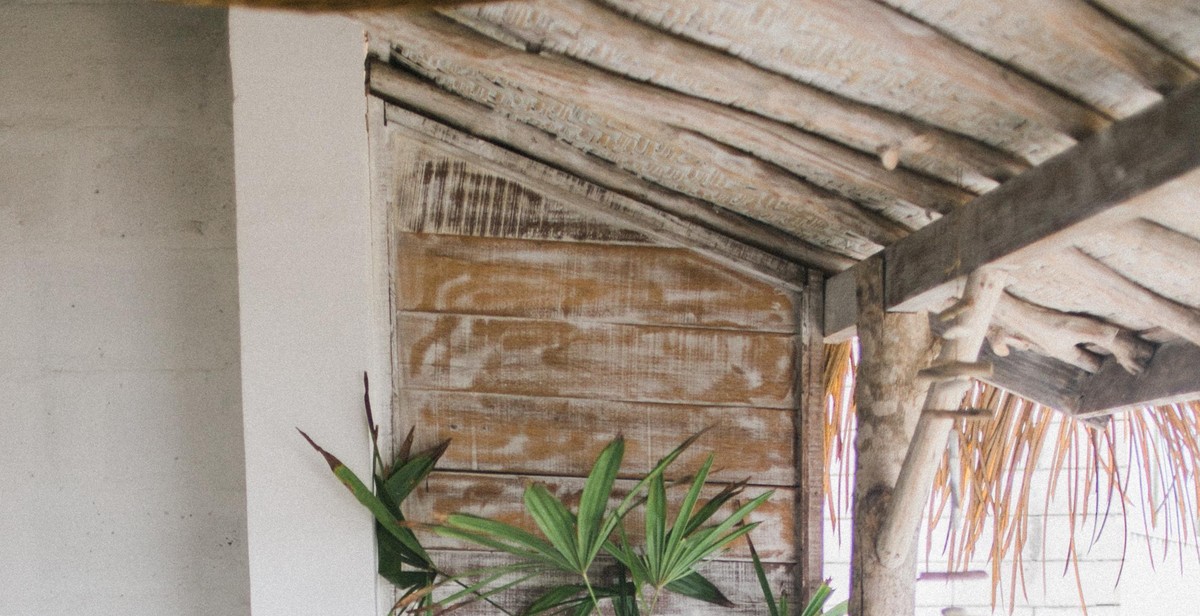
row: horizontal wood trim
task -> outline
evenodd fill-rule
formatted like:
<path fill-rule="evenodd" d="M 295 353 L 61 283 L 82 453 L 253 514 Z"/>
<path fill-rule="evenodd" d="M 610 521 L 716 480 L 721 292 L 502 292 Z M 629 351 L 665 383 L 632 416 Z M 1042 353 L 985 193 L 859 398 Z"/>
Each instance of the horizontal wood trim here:
<path fill-rule="evenodd" d="M 604 221 L 523 185 L 436 149 L 409 142 L 402 148 L 392 149 L 404 153 L 391 163 L 394 175 L 390 182 L 410 188 L 404 194 L 413 198 L 400 199 L 398 191 L 392 191 L 394 219 L 398 228 L 403 231 L 461 236 L 591 242 L 646 243 L 650 240 L 643 234 L 630 228 Z"/>
<path fill-rule="evenodd" d="M 792 294 L 768 284 L 725 269 L 702 256 L 686 249 L 643 246 L 621 246 L 404 234 L 399 238 L 395 279 L 396 305 L 399 310 L 560 320 L 741 329 L 789 333 L 794 330 Z"/>
<path fill-rule="evenodd" d="M 562 322 L 401 312 L 396 319 L 396 334 L 403 343 L 399 359 L 402 382 L 408 388 L 540 396 L 786 408 L 792 407 L 793 338 L 789 335 L 721 330 Z"/>
<path fill-rule="evenodd" d="M 715 455 L 717 471 L 713 479 L 735 481 L 749 477 L 759 485 L 792 486 L 795 481 L 793 445 L 789 436 L 795 429 L 793 413 L 786 410 L 737 407 L 717 407 L 472 394 L 449 392 L 402 390 L 399 394 L 399 426 L 417 425 L 417 446 L 430 446 L 447 438 L 453 441 L 438 467 L 444 470 L 499 472 L 556 476 L 586 476 L 596 455 L 615 437 L 623 434 L 626 440 L 625 474 L 632 477 L 648 472 L 659 459 L 693 433 L 709 429 L 677 462 L 678 468 L 696 468 L 710 452 Z"/>
<path fill-rule="evenodd" d="M 455 512 L 469 513 L 496 519 L 537 533 L 536 525 L 523 508 L 523 493 L 528 483 L 537 482 L 545 485 L 552 494 L 561 499 L 573 510 L 577 508 L 584 482 L 583 478 L 479 474 L 435 471 L 410 497 L 406 504 L 405 514 L 414 521 L 433 521 Z M 749 520 L 763 523 L 754 531 L 755 546 L 763 561 L 794 563 L 793 534 L 793 489 L 775 489 L 774 495 L 751 515 Z M 632 540 L 639 541 L 645 527 L 640 508 L 631 512 L 625 524 Z M 434 549 L 472 549 L 469 544 L 441 537 L 429 537 L 423 544 Z M 744 540 L 738 540 L 720 557 L 727 560 L 749 560 L 749 553 Z M 614 493 L 613 507 L 636 484 L 631 480 L 618 480 Z M 672 513 L 686 491 L 686 486 L 679 486 L 667 491 Z M 765 488 L 750 486 L 743 493 L 743 502 L 766 492 Z M 718 484 L 709 484 L 702 493 L 702 497 L 712 496 L 723 488 Z M 682 474 L 695 469 L 679 467 Z M 724 510 L 725 514 L 732 512 L 731 504 Z"/>
<path fill-rule="evenodd" d="M 1143 406 L 1162 405 L 1200 399 L 1200 347 L 1188 342 L 1180 340 L 1161 345 L 1145 370 L 1139 375 L 1130 375 L 1111 358 L 1107 359 L 1099 371 L 1081 386 L 1082 395 L 1075 414 L 1082 417 L 1102 416 Z"/>
<path fill-rule="evenodd" d="M 722 591 L 735 605 L 730 608 L 714 608 L 702 602 L 666 592 L 659 600 L 657 614 L 696 614 L 718 609 L 720 613 L 738 616 L 760 616 L 767 610 L 752 564 L 746 561 L 712 560 L 701 566 L 700 571 Z M 431 556 L 440 567 L 452 573 L 513 562 L 507 558 L 491 552 L 447 550 L 431 550 Z M 566 574 L 539 579 L 540 583 L 523 586 L 499 594 L 494 600 L 501 606 L 517 615 L 536 598 L 539 592 L 559 583 L 578 582 Z M 766 563 L 764 567 L 769 583 L 776 592 L 788 588 L 794 566 L 786 563 Z M 457 609 L 452 614 L 476 616 L 495 616 L 500 612 L 496 607 L 485 602 L 477 602 Z M 602 555 L 596 566 L 599 580 L 604 583 L 610 574 L 615 576 L 615 567 L 610 559 Z M 607 603 L 602 603 L 604 614 L 612 612 Z"/>

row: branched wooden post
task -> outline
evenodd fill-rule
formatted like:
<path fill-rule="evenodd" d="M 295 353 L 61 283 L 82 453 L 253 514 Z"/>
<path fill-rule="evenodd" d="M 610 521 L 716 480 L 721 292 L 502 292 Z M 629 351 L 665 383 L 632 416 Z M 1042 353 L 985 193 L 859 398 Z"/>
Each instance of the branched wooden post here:
<path fill-rule="evenodd" d="M 915 550 L 915 537 L 939 462 L 944 452 L 953 421 L 944 411 L 959 408 L 973 376 L 977 376 L 980 369 L 976 362 L 993 313 L 1003 291 L 1006 273 L 1001 270 L 976 269 L 968 278 L 962 298 L 937 318 L 949 320 L 949 327 L 942 336 L 941 349 L 931 369 L 922 373 L 935 375 L 939 379 L 930 384 L 923 409 L 930 412 L 921 415 L 898 478 L 890 510 L 886 515 L 876 547 L 880 562 L 889 567 L 899 567 Z"/>
<path fill-rule="evenodd" d="M 911 558 L 900 566 L 889 567 L 880 562 L 875 548 L 916 423 L 928 382 L 919 376 L 920 370 L 928 365 L 933 353 L 930 345 L 932 337 L 927 316 L 923 314 L 888 313 L 884 310 L 882 261 L 878 257 L 865 261 L 856 282 L 858 301 L 858 329 L 862 350 L 857 382 L 857 423 L 850 611 L 854 616 L 894 616 L 914 613 L 916 558 Z"/>

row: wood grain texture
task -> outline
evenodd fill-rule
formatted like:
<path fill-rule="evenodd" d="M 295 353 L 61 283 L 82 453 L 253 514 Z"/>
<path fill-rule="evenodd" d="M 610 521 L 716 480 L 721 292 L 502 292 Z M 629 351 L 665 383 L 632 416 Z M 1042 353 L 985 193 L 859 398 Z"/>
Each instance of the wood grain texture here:
<path fill-rule="evenodd" d="M 620 434 L 627 440 L 623 476 L 632 477 L 647 473 L 657 461 L 687 437 L 707 428 L 708 432 L 677 462 L 679 468 L 696 468 L 710 451 L 716 454 L 714 481 L 735 481 L 750 477 L 759 485 L 792 486 L 795 480 L 792 443 L 780 436 L 796 432 L 792 413 L 777 409 L 697 406 L 577 399 L 469 394 L 465 393 L 405 390 L 399 396 L 400 412 L 419 428 L 419 444 L 431 445 L 450 438 L 453 443 L 439 465 L 440 469 L 559 476 L 585 476 L 604 445 Z"/>
<path fill-rule="evenodd" d="M 887 7 L 868 0 L 776 0 L 752 3 L 724 0 L 699 4 L 685 0 L 603 0 L 604 4 L 660 28 L 725 51 L 750 62 L 833 93 L 922 120 L 1002 148 L 1038 163 L 1071 146 L 1076 138 L 1087 136 L 1108 123 L 1101 115 L 1036 84 L 941 35 L 934 30 Z"/>
<path fill-rule="evenodd" d="M 824 276 L 814 271 L 810 276 L 807 292 L 802 295 L 796 311 L 799 324 L 796 346 L 798 354 L 796 378 L 798 395 L 793 446 L 796 469 L 795 541 L 798 566 L 791 596 L 804 598 L 812 596 L 824 579 L 824 483 L 827 475 L 824 467 L 825 383 L 825 346 L 823 342 Z"/>
<path fill-rule="evenodd" d="M 397 132 L 393 145 L 393 155 L 398 161 L 414 154 L 413 142 L 420 144 L 426 152 L 439 149 L 442 156 L 469 160 L 486 172 L 517 181 L 603 220 L 613 219 L 619 224 L 636 225 L 640 232 L 663 243 L 691 248 L 731 267 L 793 289 L 799 289 L 798 281 L 804 268 L 791 261 L 649 206 L 528 158 L 523 157 L 424 117 L 392 107 L 388 109 L 389 126 Z M 423 187 L 410 182 L 398 185 L 396 203 L 414 203 L 421 201 Z M 819 260 L 824 252 L 813 255 Z M 423 164 L 410 159 L 410 164 Z"/>
<path fill-rule="evenodd" d="M 627 77 L 787 123 L 874 156 L 894 148 L 902 165 L 982 193 L 1022 170 L 1023 164 L 1009 155 L 905 117 L 842 98 L 763 69 L 712 48 L 669 35 L 593 3 L 553 0 L 512 2 L 464 7 L 446 13 L 473 27 L 529 48 L 548 50 Z"/>
<path fill-rule="evenodd" d="M 408 311 L 523 317 L 554 320 L 740 329 L 789 333 L 795 330 L 792 294 L 723 268 L 687 249 L 456 237 L 404 233 L 398 243 L 395 287 L 397 309 Z"/>
<path fill-rule="evenodd" d="M 519 183 L 433 149 L 410 143 L 406 147 L 413 149 L 410 165 L 397 162 L 394 172 L 416 187 L 414 199 L 399 203 L 393 208 L 399 228 L 405 231 L 456 236 L 620 243 L 646 243 L 649 238 L 635 230 L 605 223 L 557 200 L 550 198 Z"/>
<path fill-rule="evenodd" d="M 406 516 L 415 521 L 430 521 L 455 512 L 469 513 L 499 520 L 537 533 L 536 525 L 523 508 L 522 499 L 525 488 L 531 482 L 541 483 L 572 510 L 577 508 L 583 485 L 583 478 L 482 474 L 435 471 L 426 482 L 416 489 L 407 502 Z M 793 494 L 792 489 L 778 488 L 770 499 L 749 516 L 749 522 L 762 522 L 754 532 L 755 546 L 764 562 L 794 562 L 795 556 L 792 542 Z M 626 526 L 632 541 L 639 542 L 645 526 L 640 510 L 636 509 L 628 516 Z M 468 549 L 473 547 L 457 540 L 438 537 L 429 539 L 424 545 L 436 549 Z M 739 540 L 720 556 L 727 560 L 749 560 L 749 552 L 743 539 Z M 688 486 L 681 485 L 668 490 L 669 511 L 674 513 Z M 618 480 L 614 492 L 613 507 L 637 483 L 630 480 Z M 751 485 L 743 493 L 744 501 L 757 497 L 767 489 Z M 702 499 L 715 494 L 724 487 L 710 482 L 702 492 Z M 731 502 L 717 515 L 726 515 L 733 511 Z M 676 478 L 694 470 L 681 468 Z"/>
<path fill-rule="evenodd" d="M 669 190 L 628 173 L 611 164 L 556 139 L 533 126 L 509 120 L 498 111 L 449 93 L 426 81 L 378 61 L 369 62 L 369 79 L 372 93 L 439 122 L 457 127 L 475 139 L 504 144 L 505 149 L 485 146 L 485 154 L 536 177 L 552 179 L 558 175 L 544 167 L 521 162 L 523 158 L 569 173 L 589 183 L 631 198 L 619 207 L 602 201 L 596 204 L 611 210 L 615 217 L 660 235 L 683 235 L 680 239 L 711 254 L 720 249 L 714 256 L 747 261 L 750 265 L 769 260 L 765 257 L 754 260 L 753 248 L 780 258 L 810 264 L 825 270 L 841 270 L 853 263 L 849 258 L 816 248 L 785 232 L 722 207 Z M 414 113 L 389 105 L 387 112 L 393 121 L 406 125 L 414 125 Z M 460 148 L 471 148 L 471 139 L 459 139 Z M 729 238 L 722 244 L 711 238 L 714 233 Z M 418 126 L 428 130 L 428 121 Z M 738 244 L 744 244 L 746 248 L 735 250 Z"/>
<path fill-rule="evenodd" d="M 1200 173 L 1200 84 L 1194 84 L 1148 111 L 1118 123 L 1075 149 L 976 199 L 973 203 L 887 248 L 884 255 L 887 269 L 887 307 L 892 310 L 913 310 L 944 300 L 946 293 L 959 277 L 985 264 L 1018 265 L 1047 251 L 1069 245 L 1105 224 L 1119 224 L 1118 214 L 1129 220 L 1146 204 L 1135 199 L 1175 182 L 1189 182 Z M 1113 214 L 1114 220 L 1099 217 L 1129 201 L 1129 207 Z"/>
<path fill-rule="evenodd" d="M 856 382 L 856 421 L 850 611 L 857 616 L 889 616 L 914 613 L 917 563 L 916 551 L 912 549 L 900 563 L 892 564 L 882 561 L 877 550 L 877 543 L 892 510 L 898 478 L 915 431 L 927 389 L 917 377 L 918 371 L 928 365 L 936 350 L 930 346 L 933 339 L 926 314 L 887 313 L 884 294 L 884 265 L 877 256 L 855 269 L 861 355 Z M 917 541 L 915 527 L 910 540 Z"/>
<path fill-rule="evenodd" d="M 399 360 L 406 388 L 539 396 L 570 397 L 787 408 L 792 404 L 792 337 L 779 334 L 586 323 L 573 323 L 487 317 L 402 313 L 396 318 L 397 335 L 407 342 Z"/>
<path fill-rule="evenodd" d="M 1193 400 L 1200 398 L 1200 347 L 1185 341 L 1173 341 L 1160 346 L 1144 372 L 1137 375 L 1131 375 L 1114 360 L 1106 361 L 1099 371 L 1081 387 L 1082 393 L 1081 399 L 1074 414 L 1084 417 L 1103 416 L 1148 405 L 1161 405 Z"/>
<path fill-rule="evenodd" d="M 1191 62 L 1194 67 L 1200 66 L 1200 6 L 1190 2 L 1174 0 L 1093 0 L 1094 3 L 1104 8 L 1137 29 L 1147 37 Z"/>
<path fill-rule="evenodd" d="M 699 569 L 734 603 L 734 607 L 720 609 L 720 613 L 738 616 L 761 616 L 766 609 L 751 562 L 732 560 L 711 560 Z M 431 555 L 438 564 L 450 572 L 460 572 L 485 566 L 495 566 L 510 562 L 501 556 L 487 552 L 448 550 L 433 550 Z M 550 578 L 547 584 L 518 588 L 499 594 L 495 600 L 498 604 L 513 613 L 519 613 L 537 597 L 539 590 L 544 591 L 556 583 L 572 583 L 571 578 L 565 576 Z M 655 613 L 666 614 L 691 614 L 706 613 L 714 608 L 704 603 L 674 594 L 664 594 Z M 766 563 L 765 568 L 768 580 L 774 589 L 786 589 L 792 575 L 793 565 L 785 563 Z M 499 609 L 483 601 L 457 608 L 453 613 L 475 616 L 497 616 Z M 610 575 L 615 576 L 615 568 L 609 560 L 602 558 L 596 569 L 602 582 Z M 607 603 L 602 603 L 604 613 L 610 613 L 611 609 Z"/>
<path fill-rule="evenodd" d="M 606 113 L 585 94 L 596 75 L 581 81 L 577 65 L 532 55 L 495 42 L 442 17 L 409 14 L 381 19 L 366 17 L 370 25 L 392 40 L 403 41 L 393 59 L 461 96 L 501 109 L 509 117 L 536 127 L 650 181 L 773 224 L 819 246 L 858 257 L 873 253 L 879 245 L 903 236 L 906 228 L 763 160 L 692 129 L 640 116 L 631 109 L 650 106 L 649 112 L 673 116 L 665 93 L 621 110 Z M 613 94 L 628 92 L 618 87 Z M 896 208 L 908 207 L 897 201 Z"/>
<path fill-rule="evenodd" d="M 1197 77 L 1195 70 L 1109 18 L 1106 14 L 1085 2 L 1074 0 L 1016 0 L 1000 4 L 983 0 L 956 0 L 952 2 L 909 0 L 884 0 L 888 4 L 916 17 L 968 45 L 1059 88 L 1115 118 L 1127 117 L 1160 101 L 1163 93 L 1172 91 Z"/>

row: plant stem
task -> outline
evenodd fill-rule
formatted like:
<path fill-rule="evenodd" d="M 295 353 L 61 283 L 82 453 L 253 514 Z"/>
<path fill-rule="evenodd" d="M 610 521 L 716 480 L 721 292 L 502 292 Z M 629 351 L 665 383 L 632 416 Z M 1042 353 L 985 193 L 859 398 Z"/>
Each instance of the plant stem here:
<path fill-rule="evenodd" d="M 585 570 L 581 575 L 586 588 L 596 610 L 597 616 L 603 616 L 601 608 L 587 574 Z"/>
<path fill-rule="evenodd" d="M 662 589 L 656 586 L 647 614 L 647 616 L 651 616 L 654 614 L 659 597 Z"/>

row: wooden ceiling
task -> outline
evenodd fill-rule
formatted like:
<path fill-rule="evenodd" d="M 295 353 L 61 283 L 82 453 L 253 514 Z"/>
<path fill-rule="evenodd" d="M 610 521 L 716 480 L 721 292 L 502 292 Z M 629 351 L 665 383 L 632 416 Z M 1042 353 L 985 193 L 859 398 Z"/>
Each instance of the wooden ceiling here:
<path fill-rule="evenodd" d="M 749 247 L 731 257 L 770 278 L 788 270 L 772 258 L 835 274 L 963 208 L 1015 178 L 1024 177 L 1081 141 L 1154 106 L 1200 77 L 1200 5 L 1184 0 L 528 0 L 456 6 L 433 12 L 377 12 L 356 14 L 391 53 L 372 65 L 370 89 L 390 102 L 510 152 L 567 173 Z M 1099 372 L 1106 359 L 1141 371 L 1157 343 L 1193 339 L 1188 323 L 1200 301 L 1200 264 L 1173 264 L 1168 275 L 1138 269 L 1173 263 L 1169 254 L 1200 258 L 1200 204 L 1190 197 L 1200 180 L 1177 187 L 1153 213 L 1111 218 L 1106 234 L 1077 235 L 1049 258 L 1025 261 L 991 339 L 997 350 L 1031 351 L 1056 362 L 1048 371 L 1070 368 L 1055 386 Z M 1057 177 L 1044 173 L 1004 196 L 1059 206 Z M 1034 209 L 1015 222 L 975 216 L 969 231 L 979 238 L 1021 225 Z M 1147 310 L 1121 279 L 1186 312 Z M 1108 329 L 1052 321 L 1069 312 Z M 1027 322 L 1077 332 L 1063 342 Z M 1090 293 L 1077 292 L 1079 279 L 1109 281 Z M 1127 254 L 1162 252 L 1150 265 Z"/>

